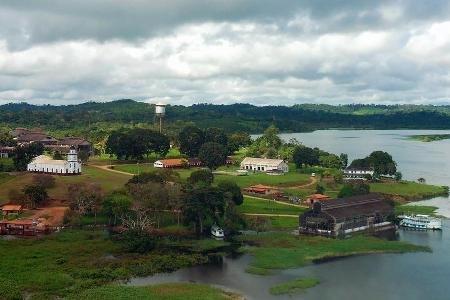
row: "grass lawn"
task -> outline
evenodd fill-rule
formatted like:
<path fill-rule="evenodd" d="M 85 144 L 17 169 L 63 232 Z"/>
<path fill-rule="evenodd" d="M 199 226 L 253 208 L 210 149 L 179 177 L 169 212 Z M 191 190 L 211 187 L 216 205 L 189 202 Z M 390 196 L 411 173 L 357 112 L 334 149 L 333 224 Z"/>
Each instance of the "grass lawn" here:
<path fill-rule="evenodd" d="M 55 187 L 48 190 L 49 196 L 56 199 L 66 199 L 67 186 L 70 184 L 83 182 L 100 184 L 104 191 L 107 192 L 123 187 L 126 182 L 130 179 L 130 176 L 111 172 L 90 166 L 83 166 L 82 170 L 84 174 L 77 176 L 54 176 L 56 180 Z M 8 193 L 10 189 L 22 190 L 27 185 L 32 183 L 33 174 L 24 172 L 5 182 L 0 181 L 0 203 L 8 202 Z"/>
<path fill-rule="evenodd" d="M 15 176 L 7 174 L 8 173 L 1 173 L 0 171 L 0 185 L 4 183 L 13 179 L 14 179 Z"/>
<path fill-rule="evenodd" d="M 265 228 L 267 230 L 290 230 L 297 229 L 299 225 L 299 221 L 298 218 L 294 217 L 286 217 L 274 216 L 266 217 L 258 216 L 258 218 L 262 218 L 267 221 Z M 247 224 L 250 224 L 250 228 L 248 229 L 254 229 L 256 230 L 258 228 L 251 228 L 251 224 L 255 224 L 254 223 L 253 220 L 257 217 L 255 216 L 244 216 L 245 220 L 246 220 Z"/>
<path fill-rule="evenodd" d="M 270 175 L 263 173 L 250 173 L 246 176 L 219 175 L 215 175 L 215 181 L 218 182 L 225 180 L 236 182 L 241 187 L 247 187 L 253 185 L 259 184 L 277 186 L 289 186 L 302 185 L 310 182 L 310 175 L 297 172 L 294 170 L 283 175 L 277 176 Z M 114 166 L 114 169 L 134 174 L 145 172 L 149 172 L 155 170 L 152 164 L 128 164 L 126 165 L 118 165 Z M 182 179 L 186 179 L 194 171 L 200 168 L 191 168 L 189 169 L 176 169 L 175 171 L 179 173 Z M 229 167 L 222 167 L 218 170 L 227 171 L 233 171 L 237 169 L 237 167 L 231 166 Z"/>
<path fill-rule="evenodd" d="M 305 278 L 300 278 L 287 282 L 276 285 L 270 288 L 270 293 L 274 295 L 292 294 L 305 291 L 307 289 L 315 286 L 319 284 L 320 283 L 319 279 L 312 277 L 307 277 Z"/>
<path fill-rule="evenodd" d="M 254 255 L 254 259 L 249 263 L 251 267 L 267 269 L 285 269 L 305 266 L 313 260 L 334 257 L 348 256 L 360 254 L 383 253 L 400 253 L 418 251 L 431 251 L 429 247 L 415 245 L 403 242 L 395 241 L 388 241 L 373 237 L 362 235 L 357 235 L 349 239 L 331 239 L 323 237 L 295 236 L 287 233 L 267 233 L 255 235 L 245 235 L 238 238 L 245 242 L 249 242 L 252 246 L 244 246 L 242 250 Z"/>
<path fill-rule="evenodd" d="M 126 279 L 132 276 L 145 276 L 160 272 L 170 272 L 182 267 L 186 267 L 206 262 L 206 256 L 199 254 L 188 254 L 170 250 L 157 250 L 144 254 L 129 254 L 123 252 L 120 244 L 109 239 L 105 230 L 65 230 L 61 232 L 38 238 L 6 240 L 0 238 L 0 248 L 5 255 L 0 261 L 0 270 L 8 270 L 0 274 L 0 299 L 22 299 L 24 291 L 35 299 L 48 299 L 63 298 L 86 299 L 78 295 L 85 290 L 95 288 L 122 279 Z M 97 299 L 93 295 L 90 299 Z"/>
<path fill-rule="evenodd" d="M 395 207 L 395 213 L 399 215 L 404 214 L 418 214 L 435 215 L 436 213 L 437 207 L 431 206 L 408 205 L 407 205 L 399 205 Z"/>
<path fill-rule="evenodd" d="M 297 215 L 305 211 L 305 208 L 303 208 L 287 205 L 280 204 L 270 200 L 262 199 L 257 199 L 246 196 L 244 196 L 244 200 L 243 204 L 237 207 L 239 213 L 251 213 L 274 214 L 284 214 Z"/>
<path fill-rule="evenodd" d="M 135 287 L 114 285 L 110 285 L 98 288 L 87 290 L 78 295 L 73 295 L 67 299 L 100 300 L 128 299 L 157 300 L 197 300 L 201 299 L 208 300 L 233 300 L 242 299 L 241 297 L 233 293 L 226 292 L 214 287 L 202 284 L 188 283 L 169 283 L 156 285 Z"/>
<path fill-rule="evenodd" d="M 370 183 L 370 188 L 371 192 L 379 192 L 388 194 L 404 196 L 405 197 L 414 199 L 415 198 L 419 199 L 425 197 L 437 195 L 442 195 L 448 192 L 445 187 L 423 184 L 407 181 L 403 181 L 398 183 L 396 182 L 391 183 L 387 182 L 383 183 Z"/>

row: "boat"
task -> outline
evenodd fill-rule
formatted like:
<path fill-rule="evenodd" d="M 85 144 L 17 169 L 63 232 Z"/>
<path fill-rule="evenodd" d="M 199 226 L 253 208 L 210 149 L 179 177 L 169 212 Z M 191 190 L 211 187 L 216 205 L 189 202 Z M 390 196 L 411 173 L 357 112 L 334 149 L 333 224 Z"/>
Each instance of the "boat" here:
<path fill-rule="evenodd" d="M 417 229 L 421 229 L 425 230 L 429 229 L 434 230 L 441 230 L 442 228 L 442 222 L 440 219 L 429 216 L 429 215 L 418 214 L 416 215 L 408 215 L 402 216 L 402 218 L 400 222 L 400 226 L 408 228 Z"/>
<path fill-rule="evenodd" d="M 224 234 L 223 229 L 222 229 L 216 225 L 213 225 L 211 228 L 211 235 L 216 238 L 224 238 Z"/>

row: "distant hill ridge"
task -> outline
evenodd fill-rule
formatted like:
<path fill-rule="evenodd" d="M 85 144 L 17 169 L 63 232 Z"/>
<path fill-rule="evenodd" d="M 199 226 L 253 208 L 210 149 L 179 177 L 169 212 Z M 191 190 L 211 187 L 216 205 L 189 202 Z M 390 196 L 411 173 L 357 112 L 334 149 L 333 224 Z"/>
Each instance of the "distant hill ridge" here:
<path fill-rule="evenodd" d="M 229 105 L 197 104 L 190 106 L 172 105 L 168 107 L 166 121 L 176 124 L 194 123 L 198 126 L 203 127 L 215 126 L 224 128 L 228 131 L 244 130 L 253 133 L 262 132 L 269 124 L 274 124 L 283 131 L 309 131 L 317 129 L 340 128 L 393 129 L 450 129 L 450 106 L 416 105 L 379 105 L 351 104 L 347 105 L 301 104 L 290 106 L 258 106 L 238 103 Z M 66 129 L 85 126 L 89 124 L 101 123 L 130 124 L 154 122 L 154 105 L 129 99 L 123 99 L 110 102 L 90 102 L 74 105 L 34 105 L 26 103 L 13 103 L 0 106 L 0 124 L 12 127 L 16 126 L 27 127 L 41 127 L 51 129 Z"/>

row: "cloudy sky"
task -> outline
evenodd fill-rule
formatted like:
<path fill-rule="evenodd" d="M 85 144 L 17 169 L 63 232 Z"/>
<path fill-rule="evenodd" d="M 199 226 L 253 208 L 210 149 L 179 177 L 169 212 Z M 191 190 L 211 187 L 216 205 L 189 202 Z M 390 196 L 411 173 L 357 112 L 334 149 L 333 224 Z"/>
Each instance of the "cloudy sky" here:
<path fill-rule="evenodd" d="M 70 104 L 88 101 L 107 101 L 124 98 L 153 102 L 160 100 L 175 104 L 245 102 L 260 105 L 274 104 L 319 103 L 337 104 L 350 103 L 373 103 L 450 104 L 450 1 L 419 1 L 311 0 L 186 0 L 116 1 L 96 0 L 32 1 L 0 0 L 0 103 L 25 101 L 38 104 Z"/>

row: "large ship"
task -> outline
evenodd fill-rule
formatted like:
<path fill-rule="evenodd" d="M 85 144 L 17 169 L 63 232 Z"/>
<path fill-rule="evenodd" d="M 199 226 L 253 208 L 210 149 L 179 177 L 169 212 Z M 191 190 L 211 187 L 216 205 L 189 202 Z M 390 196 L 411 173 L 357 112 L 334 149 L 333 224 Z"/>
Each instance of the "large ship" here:
<path fill-rule="evenodd" d="M 418 215 L 409 215 L 401 216 L 400 226 L 408 228 L 417 229 L 423 229 L 438 230 L 442 229 L 442 222 L 440 219 L 432 217 L 428 215 L 416 214 Z"/>

